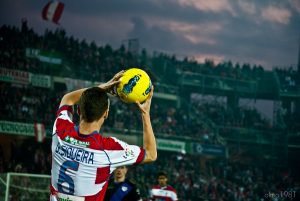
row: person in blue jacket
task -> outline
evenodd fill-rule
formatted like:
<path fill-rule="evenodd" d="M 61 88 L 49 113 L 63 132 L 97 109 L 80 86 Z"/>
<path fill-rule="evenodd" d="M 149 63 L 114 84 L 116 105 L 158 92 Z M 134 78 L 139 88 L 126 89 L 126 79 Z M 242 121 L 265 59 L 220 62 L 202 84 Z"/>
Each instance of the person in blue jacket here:
<path fill-rule="evenodd" d="M 107 190 L 105 196 L 104 201 L 142 201 L 141 197 L 140 196 L 139 190 L 135 184 L 133 182 L 126 178 L 126 174 L 128 170 L 129 169 L 125 166 L 119 166 L 114 172 L 114 176 L 110 179 Z"/>

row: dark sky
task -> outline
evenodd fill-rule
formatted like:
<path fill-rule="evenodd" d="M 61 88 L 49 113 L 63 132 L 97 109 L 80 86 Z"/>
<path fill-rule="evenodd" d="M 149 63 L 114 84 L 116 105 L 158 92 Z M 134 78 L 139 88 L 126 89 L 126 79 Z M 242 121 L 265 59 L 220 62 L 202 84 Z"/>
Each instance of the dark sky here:
<path fill-rule="evenodd" d="M 72 35 L 77 38 L 95 42 L 100 45 L 109 44 L 116 48 L 120 46 L 123 40 L 131 38 L 138 38 L 141 47 L 146 48 L 150 54 L 153 50 L 177 55 L 181 57 L 187 56 L 202 62 L 205 58 L 213 59 L 217 62 L 230 60 L 234 62 L 260 64 L 269 69 L 275 66 L 296 66 L 299 45 L 300 27 L 300 0 L 189 0 L 70 0 L 61 0 L 66 6 L 60 21 L 61 27 L 65 29 L 68 35 Z M 48 0 L 1 0 L 0 13 L 0 24 L 14 25 L 20 27 L 22 17 L 27 18 L 29 26 L 39 33 L 43 33 L 46 28 L 51 29 L 59 28 L 54 23 L 42 20 L 41 12 Z"/>

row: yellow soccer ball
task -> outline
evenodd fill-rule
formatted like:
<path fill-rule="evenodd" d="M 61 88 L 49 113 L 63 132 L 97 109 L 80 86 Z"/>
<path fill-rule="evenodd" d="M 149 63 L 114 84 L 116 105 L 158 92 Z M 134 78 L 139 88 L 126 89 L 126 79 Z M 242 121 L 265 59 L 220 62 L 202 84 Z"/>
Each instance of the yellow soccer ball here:
<path fill-rule="evenodd" d="M 149 95 L 152 85 L 151 80 L 147 73 L 145 71 L 138 68 L 132 68 L 127 70 L 126 70 L 123 75 L 120 79 L 120 82 L 117 87 L 117 93 L 121 100 L 126 103 L 132 103 L 137 101 L 141 103 L 145 101 Z"/>

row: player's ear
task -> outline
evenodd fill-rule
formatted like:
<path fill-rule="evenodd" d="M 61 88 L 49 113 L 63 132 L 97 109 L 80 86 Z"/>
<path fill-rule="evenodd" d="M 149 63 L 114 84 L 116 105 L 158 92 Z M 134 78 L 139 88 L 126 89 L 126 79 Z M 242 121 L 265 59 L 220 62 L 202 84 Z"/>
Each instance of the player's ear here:
<path fill-rule="evenodd" d="M 104 114 L 104 119 L 106 119 L 108 117 L 110 105 L 110 100 L 108 97 L 107 102 L 108 100 L 108 106 Z"/>
<path fill-rule="evenodd" d="M 105 119 L 107 119 L 109 113 L 109 109 L 107 109 L 104 114 L 103 117 Z"/>

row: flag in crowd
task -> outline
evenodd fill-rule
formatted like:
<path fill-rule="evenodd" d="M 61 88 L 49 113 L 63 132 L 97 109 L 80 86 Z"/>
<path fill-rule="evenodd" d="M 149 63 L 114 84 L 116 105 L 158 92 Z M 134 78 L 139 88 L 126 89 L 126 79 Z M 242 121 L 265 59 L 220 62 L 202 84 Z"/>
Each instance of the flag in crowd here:
<path fill-rule="evenodd" d="M 42 11 L 42 18 L 47 21 L 51 21 L 55 23 L 55 24 L 59 24 L 59 21 L 63 12 L 64 8 L 64 3 L 57 1 L 49 1 L 45 6 Z"/>

